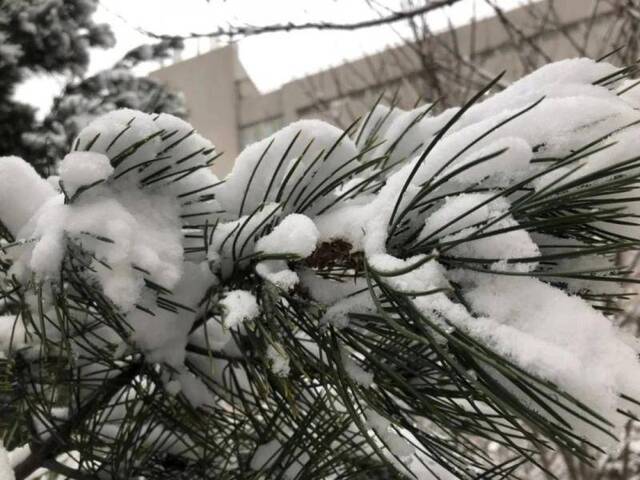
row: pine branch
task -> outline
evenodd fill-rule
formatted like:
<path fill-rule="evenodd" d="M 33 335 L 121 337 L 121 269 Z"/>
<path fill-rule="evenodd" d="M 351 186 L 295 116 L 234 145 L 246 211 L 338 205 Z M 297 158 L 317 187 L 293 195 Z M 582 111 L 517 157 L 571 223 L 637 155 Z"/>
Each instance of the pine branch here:
<path fill-rule="evenodd" d="M 222 183 L 206 168 L 218 153 L 190 125 L 172 117 L 128 111 L 111 113 L 83 130 L 62 165 L 60 178 L 70 196 L 55 192 L 40 208 L 23 220 L 43 231 L 8 223 L 23 236 L 4 246 L 7 256 L 0 265 L 17 312 L 11 323 L 25 353 L 9 348 L 6 356 L 29 359 L 24 368 L 11 373 L 9 360 L 3 365 L 14 397 L 10 407 L 29 414 L 9 427 L 20 433 L 3 435 L 10 448 L 30 437 L 34 451 L 17 469 L 19 480 L 43 465 L 62 472 L 54 457 L 64 451 L 78 450 L 81 463 L 76 474 L 155 478 L 181 477 L 242 479 L 251 477 L 358 478 L 364 466 L 394 468 L 403 479 L 414 468 L 444 468 L 464 480 L 478 477 L 517 478 L 524 463 L 550 470 L 538 453 L 555 445 L 588 464 L 621 421 L 636 415 L 638 390 L 628 379 L 639 368 L 635 354 L 607 324 L 628 294 L 618 283 L 635 284 L 631 266 L 619 261 L 620 254 L 637 248 L 639 161 L 636 149 L 637 110 L 611 92 L 634 70 L 578 60 L 555 66 L 494 98 L 486 95 L 494 80 L 460 109 L 436 115 L 428 108 L 405 112 L 378 105 L 365 117 L 358 133 L 355 121 L 346 131 L 318 121 L 301 121 L 242 151 L 230 176 Z M 548 88 L 568 64 L 586 93 L 578 105 L 571 89 Z M 493 441 L 507 452 L 506 460 L 493 457 L 478 445 Z M 41 187 L 15 158 L 9 165 Z M 587 323 L 595 335 L 571 335 Z M 44 247 L 59 263 L 41 262 Z M 65 221 L 48 223 L 61 206 Z M 596 361 L 610 366 L 611 375 L 602 374 Z M 593 379 L 582 375 L 589 367 L 599 371 Z M 141 362 L 122 366 L 131 357 Z"/>
<path fill-rule="evenodd" d="M 94 413 L 102 408 L 122 388 L 129 384 L 134 377 L 141 371 L 143 363 L 135 363 L 130 365 L 116 376 L 107 380 L 91 395 L 80 406 L 64 423 L 49 433 L 49 438 L 41 443 L 34 443 L 31 447 L 31 453 L 14 468 L 16 480 L 24 480 L 36 470 L 45 466 L 47 462 L 52 461 L 67 448 L 69 438 L 77 428 L 85 423 Z"/>

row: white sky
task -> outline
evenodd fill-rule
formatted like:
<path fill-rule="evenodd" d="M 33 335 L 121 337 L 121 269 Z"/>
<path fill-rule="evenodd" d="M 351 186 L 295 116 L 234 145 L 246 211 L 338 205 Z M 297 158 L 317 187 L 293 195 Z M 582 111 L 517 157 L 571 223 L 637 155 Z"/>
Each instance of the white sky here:
<path fill-rule="evenodd" d="M 118 44 L 111 50 L 93 50 L 91 58 L 90 72 L 95 72 L 110 66 L 131 48 L 151 40 L 137 31 L 136 27 L 164 34 L 183 34 L 215 30 L 217 26 L 248 24 L 252 25 L 319 20 L 339 22 L 352 22 L 376 16 L 369 5 L 374 5 L 380 13 L 400 8 L 404 0 L 277 0 L 100 0 L 100 5 L 95 17 L 96 22 L 110 23 Z M 307 31 L 267 34 L 239 40 L 239 56 L 245 68 L 260 90 L 265 91 L 276 89 L 288 81 L 382 49 L 391 44 L 400 42 L 403 35 L 411 38 L 407 23 L 399 22 L 392 25 L 346 32 L 324 31 Z M 475 14 L 480 17 L 490 14 L 491 10 L 483 0 L 462 0 L 454 5 L 429 14 L 428 21 L 433 30 L 445 29 L 450 21 L 455 25 L 465 24 Z M 64 82 L 61 78 L 46 76 L 32 79 L 19 87 L 16 96 L 21 100 L 39 107 L 41 115 L 48 109 L 52 98 L 61 88 Z M 213 46 L 209 39 L 188 41 L 183 58 L 207 51 Z M 525 0 L 497 0 L 501 7 L 508 9 L 523 3 Z M 157 63 L 142 67 L 141 74 L 159 68 Z"/>

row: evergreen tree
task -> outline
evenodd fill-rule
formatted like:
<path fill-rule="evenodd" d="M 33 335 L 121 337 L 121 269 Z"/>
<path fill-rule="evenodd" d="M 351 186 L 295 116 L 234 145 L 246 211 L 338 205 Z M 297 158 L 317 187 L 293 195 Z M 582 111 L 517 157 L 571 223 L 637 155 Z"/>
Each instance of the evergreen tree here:
<path fill-rule="evenodd" d="M 60 176 L 43 179 L 19 157 L 0 158 L 0 216 L 3 242 L 2 285 L 5 315 L 0 318 L 4 405 L 3 439 L 16 477 L 21 480 L 42 467 L 70 478 L 222 478 L 226 479 L 453 478 L 516 478 L 524 463 L 545 467 L 538 454 L 554 446 L 587 463 L 637 414 L 640 389 L 637 345 L 610 321 L 634 280 L 622 254 L 638 249 L 640 98 L 627 69 L 579 58 L 548 65 L 490 97 L 496 78 L 464 105 L 433 116 L 431 104 L 409 112 L 378 104 L 344 131 L 320 121 L 302 120 L 243 150 L 226 180 L 220 182 L 208 168 L 219 155 L 214 146 L 177 117 L 122 109 L 102 116 L 81 130 L 60 165 Z M 482 448 L 489 441 L 509 454 L 498 461 Z"/>
<path fill-rule="evenodd" d="M 0 73 L 2 80 L 0 87 L 0 155 L 18 154 L 22 156 L 42 172 L 53 173 L 55 160 L 67 151 L 79 128 L 95 117 L 117 108 L 129 107 L 151 112 L 162 111 L 184 116 L 185 108 L 180 96 L 168 91 L 155 80 L 135 76 L 130 70 L 139 62 L 166 57 L 177 48 L 182 48 L 182 41 L 169 39 L 135 48 L 114 66 L 88 78 L 85 77 L 91 48 L 110 48 L 116 42 L 108 25 L 95 23 L 92 18 L 97 6 L 97 0 L 0 0 Z M 53 109 L 42 122 L 37 120 L 34 108 L 15 99 L 14 94 L 17 86 L 33 74 L 64 75 L 69 81 L 62 93 L 55 99 Z"/>
<path fill-rule="evenodd" d="M 86 70 L 89 59 L 89 47 L 111 47 L 114 43 L 114 38 L 108 26 L 94 23 L 91 18 L 96 8 L 97 1 L 91 0 L 27 0 L 23 1 L 1 0 L 0 6 L 0 71 L 2 78 L 0 89 L 0 154 L 25 154 L 26 150 L 21 137 L 22 133 L 34 128 L 36 122 L 33 108 L 13 99 L 16 85 L 33 73 L 49 73 L 53 74 L 68 73 L 79 75 Z"/>
<path fill-rule="evenodd" d="M 32 164 L 43 167 L 55 167 L 55 159 L 61 159 L 69 149 L 73 140 L 84 126 L 94 118 L 114 110 L 125 108 L 135 109 L 150 113 L 161 112 L 184 118 L 187 114 L 186 105 L 181 93 L 169 90 L 158 81 L 148 77 L 140 77 L 133 72 L 134 68 L 142 63 L 152 60 L 156 61 L 171 57 L 175 51 L 183 48 L 183 42 L 179 40 L 163 40 L 153 44 L 146 44 L 135 48 L 125 54 L 123 58 L 111 67 L 88 77 L 80 77 L 68 83 L 60 94 L 54 99 L 52 109 L 34 130 L 22 134 L 22 139 L 28 149 Z M 44 165 L 38 165 L 37 159 L 44 159 Z"/>

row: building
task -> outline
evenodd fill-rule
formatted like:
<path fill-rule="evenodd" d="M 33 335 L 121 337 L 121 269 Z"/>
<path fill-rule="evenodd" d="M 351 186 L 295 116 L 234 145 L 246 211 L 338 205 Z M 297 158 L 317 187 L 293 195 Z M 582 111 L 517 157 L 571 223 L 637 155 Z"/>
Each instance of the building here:
<path fill-rule="evenodd" d="M 466 98 L 502 70 L 506 71 L 505 79 L 514 79 L 548 61 L 584 55 L 596 58 L 618 46 L 615 41 L 629 34 L 629 26 L 639 22 L 627 22 L 623 8 L 614 1 L 584 0 L 544 0 L 534 4 L 498 14 L 462 27 L 436 34 L 417 34 L 415 41 L 287 83 L 278 90 L 263 94 L 258 91 L 239 61 L 236 45 L 226 46 L 152 72 L 150 76 L 185 94 L 191 122 L 204 136 L 211 139 L 224 154 L 214 167 L 216 174 L 223 176 L 230 171 L 234 160 L 243 147 L 270 134 L 289 122 L 306 117 L 324 118 L 343 126 L 364 112 L 384 90 L 388 102 L 394 96 L 399 106 L 409 108 L 422 98 L 446 97 L 452 104 Z"/>

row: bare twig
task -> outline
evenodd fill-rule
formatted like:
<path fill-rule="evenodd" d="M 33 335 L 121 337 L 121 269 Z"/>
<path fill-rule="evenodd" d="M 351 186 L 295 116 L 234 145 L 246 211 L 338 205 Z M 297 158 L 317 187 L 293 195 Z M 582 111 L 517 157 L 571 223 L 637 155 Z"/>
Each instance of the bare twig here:
<path fill-rule="evenodd" d="M 209 38 L 230 38 L 245 37 L 277 32 L 287 32 L 305 30 L 326 30 L 349 31 L 395 23 L 428 13 L 459 2 L 461 0 L 434 0 L 419 7 L 393 12 L 388 15 L 377 18 L 348 23 L 321 22 L 287 23 L 282 23 L 260 26 L 247 25 L 239 26 L 219 27 L 215 30 L 203 33 L 191 33 L 184 35 L 171 35 L 155 33 L 139 27 L 136 29 L 146 35 L 158 39 L 168 39 L 179 38 L 184 39 Z"/>

